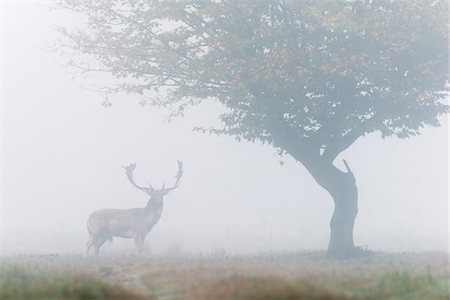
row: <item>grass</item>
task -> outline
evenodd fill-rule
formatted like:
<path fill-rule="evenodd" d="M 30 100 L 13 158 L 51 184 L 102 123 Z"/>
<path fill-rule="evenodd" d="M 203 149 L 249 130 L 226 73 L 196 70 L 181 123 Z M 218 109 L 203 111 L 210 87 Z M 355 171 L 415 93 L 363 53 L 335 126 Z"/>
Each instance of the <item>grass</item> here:
<path fill-rule="evenodd" d="M 279 277 L 271 276 L 252 277 L 235 275 L 218 281 L 214 284 L 204 287 L 191 295 L 191 299 L 247 299 L 270 300 L 293 299 L 351 299 L 343 293 L 335 291 L 330 291 L 325 288 L 317 286 L 311 283 L 305 282 L 296 283 Z"/>
<path fill-rule="evenodd" d="M 270 300 L 293 299 L 342 299 L 371 299 L 375 300 L 384 299 L 406 299 L 410 300 L 417 299 L 429 300 L 434 299 L 449 299 L 448 288 L 448 282 L 444 279 L 434 280 L 430 282 L 426 276 L 413 276 L 407 272 L 395 272 L 382 275 L 375 280 L 375 284 L 358 285 L 351 289 L 343 289 L 331 282 L 323 284 L 305 280 L 291 280 L 279 277 L 268 276 L 254 277 L 242 276 L 234 275 L 208 285 L 195 292 L 191 297 L 193 299 L 247 299 Z M 351 276 L 348 279 L 352 281 Z"/>
<path fill-rule="evenodd" d="M 447 278 L 433 278 L 427 275 L 412 275 L 407 271 L 397 271 L 385 274 L 378 279 L 376 285 L 371 288 L 358 290 L 353 294 L 358 299 L 412 299 L 449 299 L 449 287 Z"/>
<path fill-rule="evenodd" d="M 284 254 L 257 256 L 237 256 L 203 257 L 195 256 L 138 258 L 134 257 L 115 257 L 95 259 L 88 259 L 75 256 L 23 257 L 3 260 L 0 278 L 0 299 L 135 299 L 226 300 L 336 299 L 345 300 L 351 299 L 430 300 L 449 300 L 449 273 L 447 255 L 441 254 L 378 254 L 369 259 L 354 261 L 328 261 L 319 253 L 282 255 Z"/>
<path fill-rule="evenodd" d="M 59 272 L 45 272 L 32 270 L 16 264 L 7 264 L 2 266 L 0 273 L 0 299 L 4 300 L 9 299 L 143 299 L 139 295 L 133 293 L 122 287 L 117 285 L 106 283 L 98 279 L 79 274 L 62 274 Z"/>

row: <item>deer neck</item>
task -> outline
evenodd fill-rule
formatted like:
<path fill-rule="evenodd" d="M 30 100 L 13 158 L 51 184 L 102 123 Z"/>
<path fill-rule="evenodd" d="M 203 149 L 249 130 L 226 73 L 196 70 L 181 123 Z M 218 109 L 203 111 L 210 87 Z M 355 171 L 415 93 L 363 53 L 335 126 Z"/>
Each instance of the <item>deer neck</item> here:
<path fill-rule="evenodd" d="M 145 208 L 146 215 L 151 216 L 157 217 L 159 219 L 160 215 L 161 216 L 163 208 L 163 203 L 162 199 L 158 199 L 150 198 L 147 203 L 146 207 Z"/>

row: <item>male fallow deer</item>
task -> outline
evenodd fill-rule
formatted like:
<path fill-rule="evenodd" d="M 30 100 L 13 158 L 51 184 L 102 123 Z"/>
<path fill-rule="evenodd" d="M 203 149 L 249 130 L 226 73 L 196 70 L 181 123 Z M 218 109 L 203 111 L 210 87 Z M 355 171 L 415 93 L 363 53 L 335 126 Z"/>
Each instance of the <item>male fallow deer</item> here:
<path fill-rule="evenodd" d="M 136 164 L 134 163 L 124 167 L 127 176 L 132 185 L 151 196 L 144 208 L 120 209 L 101 209 L 93 212 L 89 217 L 87 222 L 87 226 L 89 237 L 86 254 L 88 255 L 91 248 L 93 247 L 97 257 L 100 247 L 108 240 L 112 241 L 112 237 L 133 238 L 139 255 L 143 254 L 145 238 L 159 220 L 161 216 L 163 207 L 163 197 L 178 186 L 183 173 L 183 168 L 182 161 L 178 161 L 178 170 L 175 183 L 172 187 L 166 188 L 164 183 L 161 189 L 154 189 L 150 183 L 148 187 L 142 187 L 136 184 L 134 180 L 133 174 Z"/>

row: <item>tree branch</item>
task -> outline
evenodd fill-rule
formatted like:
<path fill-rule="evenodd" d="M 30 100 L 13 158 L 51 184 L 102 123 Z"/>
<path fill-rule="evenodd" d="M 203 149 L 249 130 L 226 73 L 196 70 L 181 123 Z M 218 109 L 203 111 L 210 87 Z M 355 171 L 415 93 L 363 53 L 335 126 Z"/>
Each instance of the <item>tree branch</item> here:
<path fill-rule="evenodd" d="M 347 173 L 353 174 L 353 173 L 350 168 L 348 164 L 344 158 L 343 161 L 347 170 Z"/>

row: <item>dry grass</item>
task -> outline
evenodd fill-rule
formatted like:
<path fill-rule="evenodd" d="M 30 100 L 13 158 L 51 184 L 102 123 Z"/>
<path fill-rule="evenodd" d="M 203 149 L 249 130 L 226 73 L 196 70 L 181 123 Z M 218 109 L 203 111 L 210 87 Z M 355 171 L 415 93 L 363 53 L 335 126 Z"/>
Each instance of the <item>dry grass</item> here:
<path fill-rule="evenodd" d="M 196 291 L 191 293 L 191 299 L 206 299 L 210 300 L 215 299 L 254 299 L 267 300 L 290 299 L 351 299 L 343 293 L 336 291 L 330 291 L 325 288 L 316 286 L 310 282 L 298 282 L 290 281 L 280 277 L 272 276 L 248 276 L 232 275 L 216 282 L 205 286 Z"/>
<path fill-rule="evenodd" d="M 148 299 L 184 299 L 189 300 L 230 299 L 380 299 L 448 299 L 449 272 L 447 256 L 441 253 L 415 254 L 378 254 L 372 257 L 356 261 L 331 261 L 324 259 L 322 253 L 248 256 L 239 256 L 229 257 L 225 255 L 218 257 L 191 256 L 138 258 L 134 257 L 115 257 L 95 259 L 70 256 L 15 257 L 3 260 L 3 270 L 8 267 L 9 271 L 1 275 L 0 298 L 7 293 L 12 294 L 11 285 L 23 289 L 25 281 L 28 287 L 20 295 L 36 298 L 73 299 L 131 299 L 140 295 Z M 48 292 L 49 297 L 39 297 Z M 44 285 L 52 288 L 43 289 Z M 82 278 L 78 274 L 85 274 Z"/>

